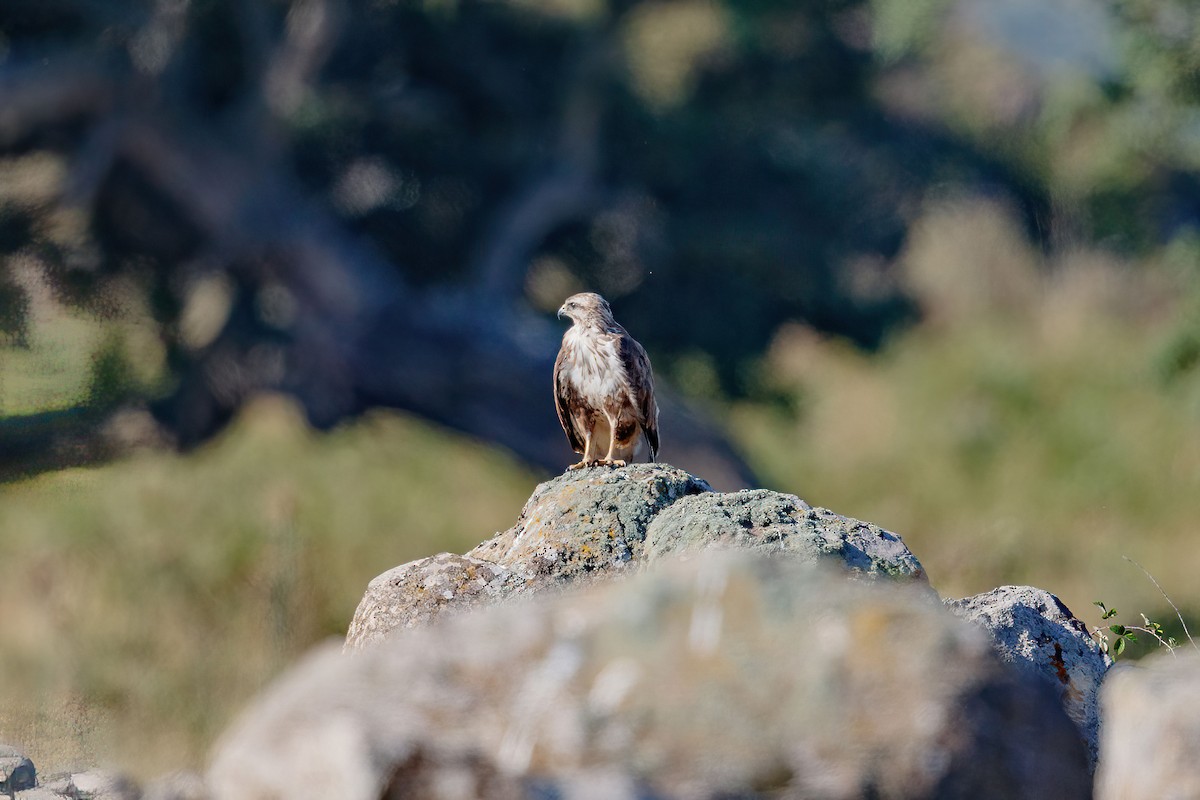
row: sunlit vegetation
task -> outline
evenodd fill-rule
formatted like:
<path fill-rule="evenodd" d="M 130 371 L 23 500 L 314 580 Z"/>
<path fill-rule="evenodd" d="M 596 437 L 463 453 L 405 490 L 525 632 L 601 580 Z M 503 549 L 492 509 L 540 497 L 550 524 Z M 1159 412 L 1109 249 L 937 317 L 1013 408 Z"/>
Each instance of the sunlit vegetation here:
<path fill-rule="evenodd" d="M 537 478 L 515 461 L 487 447 L 399 415 L 377 414 L 325 435 L 310 431 L 294 407 L 280 398 L 265 398 L 251 405 L 222 438 L 188 456 L 146 451 L 102 467 L 62 471 L 0 487 L 0 524 L 4 569 L 0 587 L 4 642 L 0 650 L 0 740 L 25 745 L 43 772 L 115 760 L 147 776 L 186 764 L 200 766 L 208 745 L 246 699 L 312 643 L 342 634 L 368 580 L 393 565 L 447 549 L 461 551 L 512 523 Z"/>

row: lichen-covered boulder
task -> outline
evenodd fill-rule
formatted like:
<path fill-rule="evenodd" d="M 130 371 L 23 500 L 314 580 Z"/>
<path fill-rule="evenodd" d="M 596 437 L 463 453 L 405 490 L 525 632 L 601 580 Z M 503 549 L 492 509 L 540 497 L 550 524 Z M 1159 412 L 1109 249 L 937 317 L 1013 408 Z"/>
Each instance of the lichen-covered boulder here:
<path fill-rule="evenodd" d="M 372 579 L 348 628 L 345 649 L 357 650 L 384 637 L 391 630 L 425 624 L 442 614 L 459 612 L 511 597 L 626 573 L 643 562 L 646 530 L 654 516 L 681 498 L 712 490 L 704 481 L 668 465 L 636 463 L 623 468 L 595 467 L 570 471 L 537 486 L 514 526 L 488 539 L 463 556 L 445 553 L 403 564 Z"/>
<path fill-rule="evenodd" d="M 1096 800 L 1182 800 L 1200 797 L 1200 655 L 1189 648 L 1147 657 L 1133 666 L 1121 665 L 1113 670 L 1101 689 L 1101 711 L 1104 722 L 1100 737 L 1100 758 L 1096 778 Z"/>
<path fill-rule="evenodd" d="M 646 546 L 648 559 L 714 547 L 748 548 L 800 557 L 812 561 L 829 561 L 861 575 L 899 577 L 925 581 L 924 569 L 899 536 L 874 525 L 838 515 L 826 509 L 812 507 L 796 496 L 758 489 L 727 493 L 708 493 L 683 498 L 658 514 L 648 528 Z"/>
<path fill-rule="evenodd" d="M 314 654 L 275 683 L 219 741 L 206 782 L 218 800 L 304 796 L 367 800 L 383 797 L 453 797 L 758 798 L 1086 798 L 1091 793 L 1084 749 L 1074 727 L 1046 685 L 1001 663 L 984 632 L 955 618 L 918 586 L 857 581 L 794 559 L 772 559 L 751 553 L 709 552 L 656 565 L 623 581 L 516 601 L 402 631 L 350 658 L 332 647 Z"/>
<path fill-rule="evenodd" d="M 469 609 L 507 597 L 523 586 L 525 581 L 511 571 L 497 564 L 465 556 L 443 553 L 398 566 L 378 576 L 371 581 L 355 612 L 346 637 L 346 649 L 357 649 L 381 638 L 393 629 L 425 624 L 444 611 Z"/>
<path fill-rule="evenodd" d="M 621 468 L 597 467 L 569 471 L 537 487 L 514 525 L 462 555 L 442 554 L 395 567 L 372 580 L 350 624 L 345 645 L 351 651 L 383 638 L 391 630 L 425 624 L 442 615 L 494 603 L 509 597 L 630 574 L 661 558 L 711 547 L 749 548 L 805 560 L 833 562 L 859 576 L 885 576 L 927 583 L 921 564 L 895 533 L 809 505 L 795 496 L 764 490 L 715 493 L 704 480 L 666 464 L 636 464 Z"/>
<path fill-rule="evenodd" d="M 534 581 L 572 581 L 600 574 L 623 571 L 642 559 L 647 528 L 654 516 L 685 496 L 712 491 L 707 482 L 669 465 L 636 463 L 623 468 L 595 467 L 570 471 L 539 485 L 525 506 L 516 524 L 466 553 L 470 557 L 494 562 Z"/>
<path fill-rule="evenodd" d="M 1098 691 L 1105 675 L 1112 662 L 1101 650 L 1086 628 L 1056 596 L 1044 590 L 1029 586 L 1005 586 L 960 600 L 946 602 L 959 615 L 984 627 L 992 636 L 996 650 L 1004 660 L 1039 677 L 1054 686 L 1067 713 L 1077 726 L 1088 748 L 1090 764 L 1094 767 L 1097 758 L 1099 729 Z"/>

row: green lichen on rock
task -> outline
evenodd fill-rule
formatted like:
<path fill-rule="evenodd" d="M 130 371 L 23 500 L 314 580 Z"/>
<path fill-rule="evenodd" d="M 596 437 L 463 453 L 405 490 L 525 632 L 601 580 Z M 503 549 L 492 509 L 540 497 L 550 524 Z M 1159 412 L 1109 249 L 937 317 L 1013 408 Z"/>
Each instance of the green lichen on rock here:
<path fill-rule="evenodd" d="M 655 516 L 684 497 L 713 491 L 706 482 L 674 467 L 654 464 L 636 464 L 621 468 L 594 467 L 566 473 L 539 485 L 525 506 L 517 524 L 466 553 L 469 557 L 491 561 L 531 579 L 548 578 L 569 582 L 599 571 L 618 572 L 642 561 L 647 528 Z"/>
<path fill-rule="evenodd" d="M 358 649 L 382 638 L 394 629 L 414 627 L 430 622 L 434 617 L 451 610 L 464 610 L 495 602 L 522 589 L 525 581 L 497 564 L 451 553 L 444 553 L 410 562 L 391 569 L 372 580 L 357 608 L 346 637 L 346 650 Z"/>
<path fill-rule="evenodd" d="M 613 578 L 640 570 L 669 554 L 719 547 L 748 548 L 803 561 L 834 563 L 859 576 L 882 576 L 926 582 L 920 563 L 897 536 L 872 525 L 810 506 L 798 497 L 765 490 L 715 493 L 706 481 L 669 465 L 639 463 L 620 468 L 596 467 L 568 471 L 536 487 L 513 527 L 497 534 L 463 555 L 441 554 L 396 567 L 373 580 L 349 628 L 346 649 L 357 649 L 386 635 L 390 629 L 424 624 L 438 616 L 504 600 L 511 596 Z"/>
<path fill-rule="evenodd" d="M 826 509 L 814 508 L 796 496 L 760 489 L 728 493 L 713 493 L 684 498 L 657 515 L 648 531 L 646 549 L 649 561 L 671 554 L 717 547 L 747 548 L 801 557 L 805 560 L 831 562 L 862 575 L 925 580 L 924 569 L 899 536 L 869 523 L 838 515 Z"/>

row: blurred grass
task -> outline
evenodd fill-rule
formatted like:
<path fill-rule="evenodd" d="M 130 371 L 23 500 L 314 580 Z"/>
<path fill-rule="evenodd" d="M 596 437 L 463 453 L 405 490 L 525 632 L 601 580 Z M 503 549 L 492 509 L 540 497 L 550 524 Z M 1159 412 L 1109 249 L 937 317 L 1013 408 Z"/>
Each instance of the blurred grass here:
<path fill-rule="evenodd" d="M 15 416 L 64 409 L 80 401 L 88 391 L 90 352 L 96 333 L 96 325 L 82 316 L 63 313 L 55 315 L 54 323 L 34 327 L 27 347 L 0 347 L 0 416 Z"/>
<path fill-rule="evenodd" d="M 0 740 L 24 746 L 44 773 L 99 762 L 115 762 L 145 777 L 186 764 L 198 767 L 209 744 L 249 696 L 315 640 L 342 634 L 368 580 L 393 565 L 445 549 L 462 551 L 513 521 L 536 480 L 525 468 L 488 448 L 397 414 L 377 414 L 326 435 L 313 434 L 289 403 L 267 397 L 253 404 L 219 440 L 189 456 L 147 452 L 97 469 L 71 470 L 0 488 L 0 522 L 4 571 L 0 586 L 4 644 L 0 649 Z"/>
<path fill-rule="evenodd" d="M 1017 227 L 994 224 L 1004 211 L 986 204 L 965 217 L 960 202 L 951 213 L 957 225 L 924 247 L 918 229 L 905 256 L 907 277 L 926 307 L 926 322 L 894 337 L 880 353 L 870 355 L 797 326 L 781 331 L 762 371 L 797 399 L 798 414 L 743 404 L 731 409 L 731 423 L 766 483 L 845 514 L 871 521 L 900 533 L 925 566 L 933 584 L 943 596 L 963 597 L 1005 584 L 1033 584 L 1055 593 L 1090 626 L 1101 622 L 1092 600 L 1103 600 L 1122 611 L 1120 622 L 1140 623 L 1139 611 L 1178 630 L 1171 608 L 1147 578 L 1122 555 L 1140 561 L 1184 610 L 1193 630 L 1200 626 L 1200 549 L 1196 549 L 1196 501 L 1200 494 L 1200 375 L 1188 365 L 1177 369 L 1175 352 L 1195 335 L 1195 287 L 1173 279 L 1166 265 L 1127 265 L 1103 253 L 1075 253 L 1030 270 L 1028 261 L 1041 259 L 1019 240 Z M 979 292 L 990 283 L 1005 291 Z M 999 240 L 987 233 L 1008 227 Z"/>

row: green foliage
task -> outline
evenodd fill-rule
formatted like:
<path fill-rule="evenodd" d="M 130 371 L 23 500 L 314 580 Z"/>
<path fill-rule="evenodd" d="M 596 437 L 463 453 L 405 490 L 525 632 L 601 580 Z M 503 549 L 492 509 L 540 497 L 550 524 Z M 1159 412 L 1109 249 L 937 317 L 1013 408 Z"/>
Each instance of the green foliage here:
<path fill-rule="evenodd" d="M 1195 10 L 1176 4 L 1062 5 L 1048 18 L 1035 2 L 963 9 L 948 0 L 737 3 L 705 0 L 603 4 L 550 2 L 350 3 L 345 14 L 323 18 L 301 2 L 207 3 L 189 6 L 165 36 L 161 16 L 130 0 L 103 6 L 67 0 L 49 14 L 20 1 L 0 9 L 0 25 L 16 64 L 35 65 L 43 52 L 76 54 L 103 79 L 154 87 L 127 98 L 134 114 L 166 129 L 164 147 L 184 160 L 199 147 L 280 167 L 272 178 L 305 194 L 337 230 L 368 243 L 410 287 L 476 285 L 511 306 L 536 276 L 529 264 L 551 263 L 615 300 L 620 315 L 657 354 L 686 357 L 698 347 L 712 362 L 723 393 L 739 396 L 755 391 L 742 378 L 781 325 L 797 319 L 874 348 L 915 311 L 891 275 L 915 208 L 934 195 L 982 186 L 1010 199 L 1037 246 L 1102 243 L 1141 258 L 1157 252 L 1196 220 L 1195 55 L 1186 34 L 1197 26 Z M 63 295 L 88 304 L 119 280 L 139 286 L 171 352 L 167 367 L 177 374 L 210 355 L 174 340 L 195 271 L 224 270 L 253 295 L 286 272 L 286 253 L 217 257 L 230 234 L 171 198 L 186 191 L 156 184 L 163 172 L 96 153 L 119 126 L 99 117 L 68 128 L 34 126 L 13 143 L 7 172 L 57 177 L 15 182 L 0 198 L 0 252 L 32 255 Z M 234 315 L 228 321 L 242 351 L 279 332 Z M 846 277 L 864 259 L 882 264 L 880 280 L 860 282 Z M 17 329 L 21 302 L 0 302 L 9 330 Z M 90 204 L 62 204 L 65 190 L 80 184 Z M 261 197 L 249 195 L 229 201 L 270 215 Z M 529 200 L 554 186 L 547 212 Z"/>
<path fill-rule="evenodd" d="M 26 295 L 10 273 L 0 273 L 0 345 L 19 346 L 25 344 L 26 319 L 29 305 Z"/>
<path fill-rule="evenodd" d="M 1197 8 L 1178 2 L 968 4 L 950 0 L 575 2 L 350 2 L 341 14 L 322 15 L 308 2 L 195 3 L 168 23 L 143 2 L 65 0 L 49 12 L 23 0 L 0 7 L 0 25 L 20 87 L 39 97 L 44 53 L 77 59 L 75 72 L 110 85 L 148 87 L 123 96 L 132 115 L 162 134 L 162 152 L 207 173 L 199 151 L 241 164 L 247 191 L 218 197 L 210 186 L 172 185 L 167 178 L 187 171 L 115 154 L 147 150 L 114 140 L 132 128 L 100 111 L 62 111 L 70 125 L 29 120 L 14 105 L 11 139 L 0 138 L 0 253 L 22 258 L 69 301 L 91 309 L 136 290 L 165 350 L 165 381 L 115 383 L 87 396 L 104 402 L 127 391 L 146 400 L 176 392 L 160 409 L 192 408 L 195 374 L 226 374 L 212 361 L 283 344 L 291 330 L 258 301 L 283 287 L 302 298 L 313 279 L 289 281 L 285 241 L 299 228 L 331 230 L 331 249 L 362 241 L 407 291 L 469 287 L 509 310 L 528 300 L 546 310 L 568 285 L 601 290 L 656 356 L 680 360 L 701 394 L 765 398 L 750 369 L 783 325 L 798 321 L 875 349 L 918 312 L 895 273 L 921 207 L 929 201 L 981 193 L 1002 199 L 1036 250 L 1104 248 L 1150 264 L 1199 230 L 1196 50 Z M 223 348 L 197 347 L 180 334 L 198 281 L 216 271 L 227 279 L 241 305 L 222 320 Z M 0 278 L 0 335 L 19 336 L 28 302 L 23 286 Z M 320 212 L 321 226 L 287 219 L 271 234 L 261 224 L 299 211 L 270 201 L 294 193 Z M 1165 374 L 1191 368 L 1198 347 L 1186 330 L 1163 357 Z M 217 386 L 214 421 L 242 400 L 237 391 Z M 201 439 L 219 425 L 196 425 L 161 414 L 176 430 Z M 269 379 L 251 376 L 275 388 L 298 385 L 295 373 Z M 256 209 L 214 219 L 196 208 Z M 329 416 L 358 411 L 350 402 Z"/>
<path fill-rule="evenodd" d="M 117 336 L 110 336 L 100 342 L 90 367 L 86 402 L 90 407 L 103 408 L 115 406 L 135 392 L 135 383 L 123 352 L 123 344 Z"/>
<path fill-rule="evenodd" d="M 1102 651 L 1116 659 L 1123 654 L 1128 643 L 1136 644 L 1139 640 L 1136 632 L 1146 633 L 1159 645 L 1171 652 L 1180 645 L 1175 637 L 1168 634 L 1160 623 L 1151 620 L 1142 613 L 1143 624 L 1139 626 L 1129 626 L 1121 624 L 1111 624 L 1105 629 L 1099 626 L 1092 628 L 1092 635 L 1098 643 Z M 1093 605 L 1100 609 L 1102 621 L 1114 618 L 1119 612 L 1114 608 L 1108 608 L 1103 601 L 1093 601 Z"/>
<path fill-rule="evenodd" d="M 1031 285 L 1015 284 L 1011 304 L 1000 293 L 932 295 L 923 303 L 933 311 L 927 321 L 891 338 L 876 356 L 866 356 L 847 343 L 798 327 L 780 333 L 761 370 L 802 399 L 797 418 L 762 404 L 733 403 L 731 425 L 766 485 L 900 533 L 918 555 L 940 593 L 961 598 L 1007 583 L 1036 585 L 1056 593 L 1074 610 L 1090 608 L 1096 586 L 1111 587 L 1117 607 L 1165 608 L 1149 581 L 1112 581 L 1111 574 L 1126 552 L 1136 556 L 1177 593 L 1182 610 L 1200 610 L 1200 553 L 1180 543 L 1195 526 L 1193 497 L 1200 496 L 1200 382 L 1194 372 L 1165 385 L 1156 377 L 1158 352 L 1188 314 L 1187 295 L 1152 271 L 1104 262 L 1109 257 L 1091 253 L 1086 264 L 1056 264 L 1053 278 L 1033 277 Z M 928 251 L 916 246 L 907 257 L 935 274 L 963 270 L 996 252 L 1021 253 L 1020 242 L 988 238 L 984 224 L 958 214 Z"/>
<path fill-rule="evenodd" d="M 23 347 L 0 348 L 0 416 L 15 416 L 66 408 L 81 402 L 87 396 L 90 358 L 101 335 L 95 322 L 76 314 L 56 314 L 45 324 L 28 325 L 23 333 L 26 340 Z"/>
<path fill-rule="evenodd" d="M 871 4 L 873 15 L 872 29 L 876 54 L 886 61 L 894 61 L 908 55 L 919 54 L 936 40 L 939 20 L 952 8 L 951 0 L 909 0 L 905 2 L 894 0 L 875 0 Z"/>

